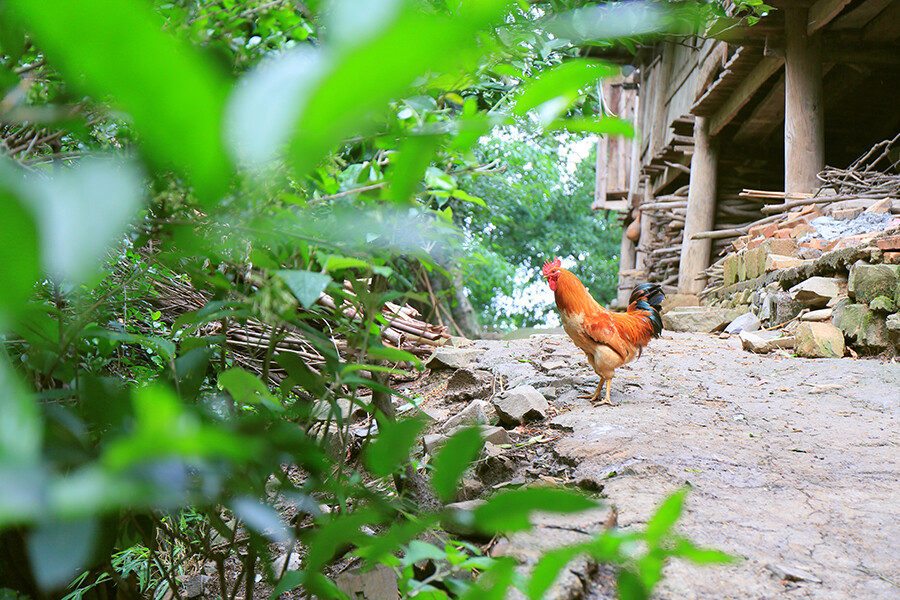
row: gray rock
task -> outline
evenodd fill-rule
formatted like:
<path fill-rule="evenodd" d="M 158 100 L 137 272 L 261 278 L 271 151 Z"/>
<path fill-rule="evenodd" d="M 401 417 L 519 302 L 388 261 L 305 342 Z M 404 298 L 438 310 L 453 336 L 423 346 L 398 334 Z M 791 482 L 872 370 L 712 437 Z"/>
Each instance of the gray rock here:
<path fill-rule="evenodd" d="M 299 570 L 301 567 L 301 558 L 298 552 L 295 551 L 290 553 L 285 552 L 272 561 L 272 568 L 275 573 L 278 574 L 282 573 L 285 569 L 290 570 Z"/>
<path fill-rule="evenodd" d="M 802 315 L 801 318 L 802 321 L 825 321 L 829 320 L 832 316 L 834 311 L 833 308 L 824 308 L 807 313 Z"/>
<path fill-rule="evenodd" d="M 772 325 L 778 325 L 789 322 L 800 314 L 804 307 L 801 303 L 797 301 L 787 292 L 781 292 L 774 295 L 773 299 L 774 303 L 773 320 Z"/>
<path fill-rule="evenodd" d="M 196 575 L 187 577 L 183 580 L 184 592 L 184 596 L 187 598 L 197 598 L 201 596 L 205 593 L 205 584 L 213 578 L 206 575 Z"/>
<path fill-rule="evenodd" d="M 817 322 L 802 322 L 794 332 L 795 341 L 795 350 L 799 356 L 810 358 L 839 358 L 843 356 L 844 350 L 844 337 L 842 331 L 830 324 Z"/>
<path fill-rule="evenodd" d="M 423 443 L 425 451 L 429 454 L 433 454 L 441 447 L 445 444 L 450 437 L 450 435 L 440 434 L 428 434 L 423 437 Z"/>
<path fill-rule="evenodd" d="M 542 362 L 541 367 L 544 371 L 549 372 L 560 369 L 567 368 L 570 364 L 565 360 L 557 358 L 552 358 Z"/>
<path fill-rule="evenodd" d="M 498 426 L 482 425 L 480 428 L 484 440 L 496 446 L 513 443 L 506 429 Z"/>
<path fill-rule="evenodd" d="M 465 369 L 475 364 L 480 356 L 484 354 L 485 350 L 473 348 L 457 348 L 444 346 L 437 349 L 427 362 L 425 366 L 431 369 Z"/>
<path fill-rule="evenodd" d="M 540 420 L 545 418 L 549 405 L 543 395 L 530 385 L 523 385 L 495 397 L 492 402 L 502 423 L 512 426 L 516 426 L 528 421 Z"/>
<path fill-rule="evenodd" d="M 851 268 L 848 286 L 849 294 L 859 303 L 868 303 L 879 296 L 893 296 L 900 281 L 900 265 L 877 264 L 873 265 L 859 259 Z"/>
<path fill-rule="evenodd" d="M 684 331 L 708 333 L 722 329 L 728 323 L 744 312 L 731 309 L 707 307 L 703 307 L 677 307 L 662 316 L 664 328 L 671 331 Z"/>
<path fill-rule="evenodd" d="M 869 308 L 873 311 L 883 313 L 891 313 L 894 311 L 895 307 L 893 300 L 887 296 L 878 296 L 869 302 Z"/>
<path fill-rule="evenodd" d="M 445 433 L 457 427 L 468 425 L 479 425 L 489 422 L 485 410 L 488 406 L 488 402 L 481 400 L 474 400 L 457 413 L 448 419 L 441 427 L 441 431 Z"/>
<path fill-rule="evenodd" d="M 772 331 L 750 332 L 745 331 L 740 333 L 740 338 L 744 349 L 755 353 L 767 353 L 779 348 L 793 348 L 795 340 L 793 336 L 783 336 L 779 331 Z"/>
<path fill-rule="evenodd" d="M 772 563 L 766 565 L 767 569 L 777 576 L 786 581 L 792 581 L 818 583 L 822 583 L 822 580 L 805 570 L 794 567 Z"/>
<path fill-rule="evenodd" d="M 482 370 L 458 369 L 450 378 L 447 383 L 446 398 L 452 402 L 456 402 L 468 400 L 475 398 L 484 398 L 490 395 L 493 376 L 489 371 Z"/>
<path fill-rule="evenodd" d="M 872 311 L 864 304 L 845 304 L 841 303 L 836 306 L 832 323 L 843 332 L 846 338 L 856 346 L 870 351 L 879 352 L 889 347 L 888 331 L 885 317 Z"/>
<path fill-rule="evenodd" d="M 805 306 L 812 308 L 821 308 L 826 306 L 830 300 L 840 295 L 843 281 L 837 278 L 816 277 L 812 277 L 790 288 L 789 292 L 792 298 Z"/>
<path fill-rule="evenodd" d="M 900 333 L 900 313 L 889 315 L 886 319 L 886 328 L 890 331 L 897 333 Z"/>
<path fill-rule="evenodd" d="M 752 313 L 746 313 L 733 320 L 725 329 L 725 332 L 731 334 L 738 334 L 742 331 L 757 331 L 760 327 L 761 324 L 759 318 L 751 312 Z"/>
<path fill-rule="evenodd" d="M 336 576 L 334 580 L 336 587 L 352 598 L 371 600 L 378 600 L 388 598 L 398 598 L 399 590 L 396 573 L 392 568 L 382 565 L 376 565 L 374 569 L 363 572 L 361 569 L 354 569 L 343 572 Z"/>

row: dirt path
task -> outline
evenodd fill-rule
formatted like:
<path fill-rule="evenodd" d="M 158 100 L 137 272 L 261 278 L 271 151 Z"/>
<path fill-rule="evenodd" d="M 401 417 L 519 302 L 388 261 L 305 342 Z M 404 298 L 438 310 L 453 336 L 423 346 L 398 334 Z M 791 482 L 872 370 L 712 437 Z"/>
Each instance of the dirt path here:
<path fill-rule="evenodd" d="M 543 391 L 562 411 L 548 425 L 568 433 L 555 444 L 557 458 L 572 467 L 572 476 L 583 483 L 599 485 L 619 511 L 619 525 L 626 527 L 642 524 L 666 494 L 689 482 L 693 488 L 683 520 L 683 532 L 698 542 L 744 557 L 742 564 L 726 568 L 697 568 L 681 563 L 669 564 L 659 598 L 674 599 L 774 598 L 859 599 L 900 598 L 900 365 L 878 360 L 808 360 L 776 355 L 758 356 L 742 351 L 737 340 L 701 335 L 665 333 L 664 339 L 654 341 L 640 360 L 618 371 L 612 387 L 614 406 L 593 407 L 575 395 L 593 390 L 598 378 L 586 366 L 583 356 L 565 336 L 540 336 L 512 342 L 475 342 L 475 346 L 486 350 L 477 365 L 503 375 L 511 386 L 528 383 Z"/>

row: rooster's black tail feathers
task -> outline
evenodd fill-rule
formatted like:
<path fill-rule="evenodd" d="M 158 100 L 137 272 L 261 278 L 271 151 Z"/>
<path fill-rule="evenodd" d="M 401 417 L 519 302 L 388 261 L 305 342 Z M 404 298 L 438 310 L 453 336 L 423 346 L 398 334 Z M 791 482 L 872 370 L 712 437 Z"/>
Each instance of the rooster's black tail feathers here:
<path fill-rule="evenodd" d="M 662 300 L 664 299 L 664 294 L 658 284 L 645 283 L 639 285 L 634 288 L 630 297 L 630 303 L 629 310 L 642 310 L 647 311 L 649 320 L 653 327 L 654 337 L 659 337 L 663 328 L 660 312 Z"/>

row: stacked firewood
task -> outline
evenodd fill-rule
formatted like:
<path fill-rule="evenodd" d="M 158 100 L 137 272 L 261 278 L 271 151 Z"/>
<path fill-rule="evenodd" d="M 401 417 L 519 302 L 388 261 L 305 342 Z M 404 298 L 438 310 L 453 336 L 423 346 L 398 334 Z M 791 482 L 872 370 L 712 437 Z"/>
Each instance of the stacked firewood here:
<path fill-rule="evenodd" d="M 198 334 L 206 336 L 222 335 L 224 331 L 227 348 L 236 365 L 261 375 L 265 374 L 272 384 L 278 384 L 286 374 L 271 360 L 281 354 L 291 354 L 301 358 L 313 372 L 326 363 L 325 359 L 308 338 L 303 330 L 289 325 L 273 326 L 252 318 L 243 320 L 223 319 L 207 323 L 200 327 Z M 386 346 L 406 351 L 421 358 L 428 357 L 436 347 L 444 344 L 450 336 L 444 326 L 433 325 L 422 320 L 419 312 L 411 306 L 386 302 L 382 308 L 382 314 L 388 326 L 381 325 L 381 341 Z M 170 325 L 186 313 L 203 308 L 212 298 L 206 293 L 198 290 L 186 279 L 170 277 L 153 279 L 155 294 L 147 300 L 160 312 L 160 319 Z M 331 331 L 324 318 L 310 320 L 311 325 L 319 322 L 323 337 L 330 338 L 331 344 L 344 360 L 353 360 L 357 353 L 344 336 Z M 334 314 L 338 309 L 338 303 L 332 296 L 322 293 L 317 302 L 318 308 L 309 310 L 310 316 Z M 345 298 L 340 305 L 341 312 L 352 321 L 362 323 L 363 315 Z M 345 282 L 344 291 L 348 298 L 354 297 L 349 282 Z"/>

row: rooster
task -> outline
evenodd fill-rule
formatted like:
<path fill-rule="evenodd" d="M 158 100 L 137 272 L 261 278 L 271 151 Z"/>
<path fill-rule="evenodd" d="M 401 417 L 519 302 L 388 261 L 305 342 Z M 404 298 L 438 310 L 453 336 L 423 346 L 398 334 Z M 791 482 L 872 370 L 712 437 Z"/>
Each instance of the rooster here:
<path fill-rule="evenodd" d="M 659 337 L 662 330 L 662 320 L 659 312 L 664 295 L 658 285 L 646 283 L 633 288 L 627 313 L 616 313 L 605 309 L 593 299 L 579 279 L 571 272 L 561 267 L 561 260 L 557 257 L 554 261 L 544 263 L 542 274 L 555 294 L 555 300 L 565 332 L 580 349 L 584 351 L 591 366 L 601 379 L 593 395 L 583 397 L 597 403 L 602 387 L 606 382 L 606 397 L 597 404 L 610 404 L 610 388 L 615 369 L 640 356 L 642 349 L 654 337 Z"/>

